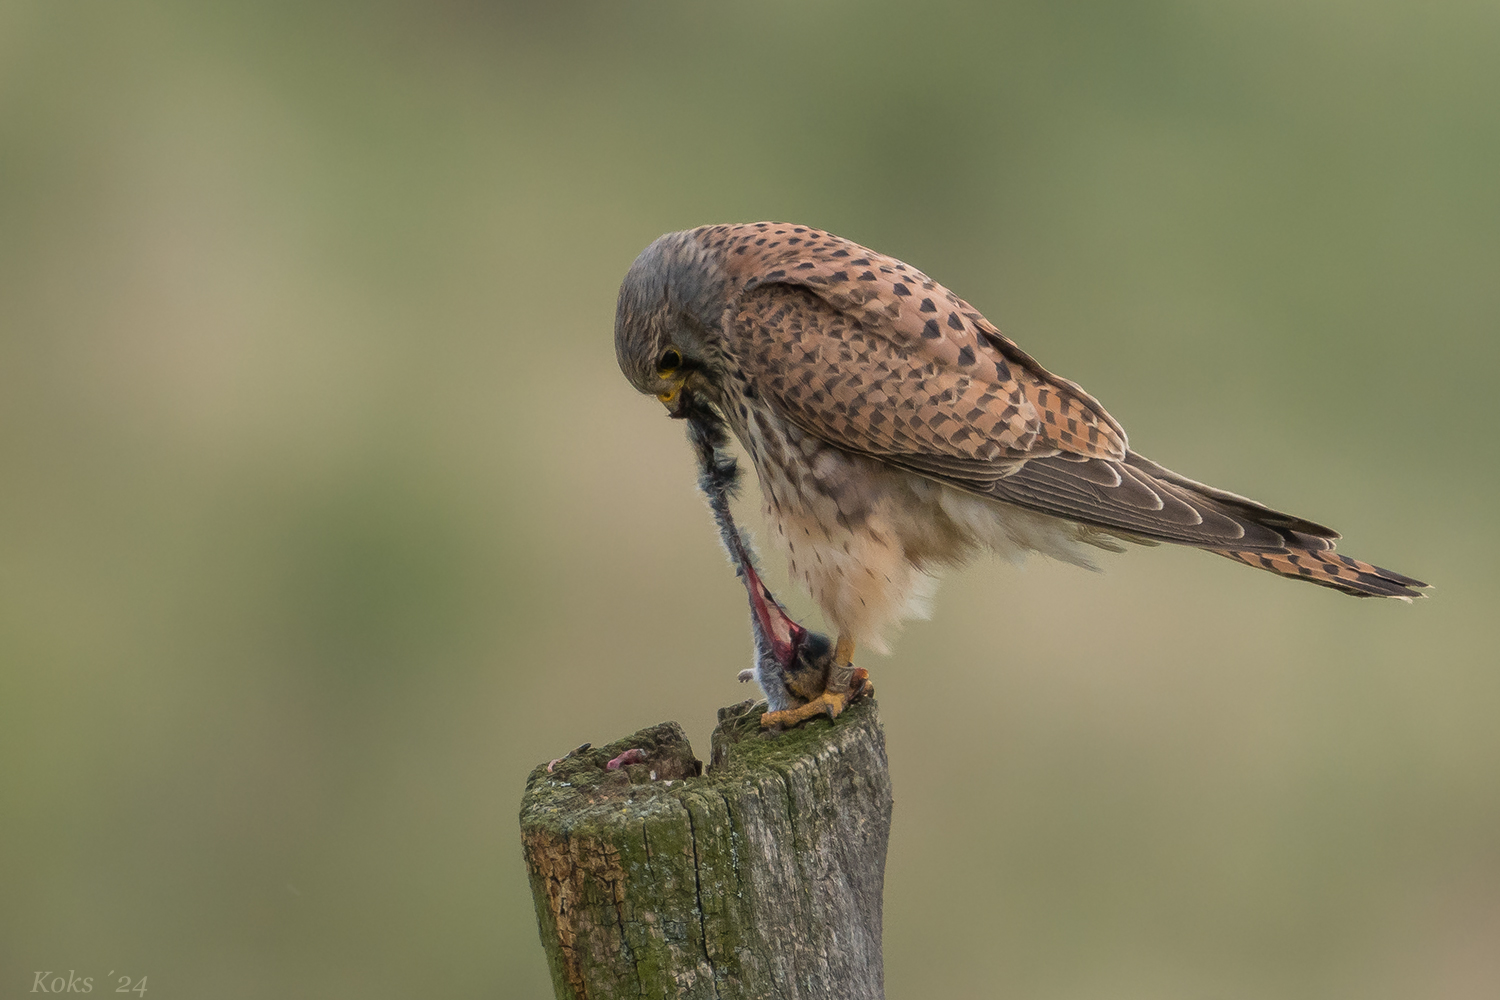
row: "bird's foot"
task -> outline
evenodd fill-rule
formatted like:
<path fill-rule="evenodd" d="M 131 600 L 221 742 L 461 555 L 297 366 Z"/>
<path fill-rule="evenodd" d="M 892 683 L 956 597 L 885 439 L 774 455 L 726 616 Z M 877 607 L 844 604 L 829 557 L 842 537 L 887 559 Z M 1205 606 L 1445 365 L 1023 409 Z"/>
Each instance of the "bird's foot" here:
<path fill-rule="evenodd" d="M 851 683 L 851 701 L 863 697 L 874 697 L 874 684 L 869 678 L 869 672 L 863 668 L 854 668 Z"/>
<path fill-rule="evenodd" d="M 849 689 L 841 692 L 825 690 L 804 704 L 788 709 L 763 713 L 760 720 L 762 728 L 790 728 L 824 713 L 831 719 L 836 719 L 850 703 L 862 697 L 873 696 L 874 688 L 867 671 L 862 668 L 854 668 Z"/>
<path fill-rule="evenodd" d="M 848 693 L 824 691 L 814 699 L 794 708 L 763 713 L 760 721 L 763 728 L 783 727 L 788 728 L 822 714 L 826 714 L 832 719 L 836 719 L 846 706 L 849 700 Z"/>

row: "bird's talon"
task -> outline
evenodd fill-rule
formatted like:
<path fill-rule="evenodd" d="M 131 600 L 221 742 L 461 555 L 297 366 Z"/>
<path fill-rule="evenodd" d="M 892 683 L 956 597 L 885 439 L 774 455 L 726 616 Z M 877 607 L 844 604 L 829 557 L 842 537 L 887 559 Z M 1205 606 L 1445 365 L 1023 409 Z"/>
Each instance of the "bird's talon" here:
<path fill-rule="evenodd" d="M 851 679 L 849 700 L 852 701 L 862 697 L 874 697 L 874 684 L 869 678 L 869 672 L 863 668 L 854 668 Z"/>
<path fill-rule="evenodd" d="M 763 713 L 761 719 L 763 729 L 778 726 L 790 728 L 818 715 L 825 714 L 831 719 L 836 719 L 842 712 L 850 699 L 847 694 L 824 691 L 814 699 L 802 705 L 790 709 Z"/>

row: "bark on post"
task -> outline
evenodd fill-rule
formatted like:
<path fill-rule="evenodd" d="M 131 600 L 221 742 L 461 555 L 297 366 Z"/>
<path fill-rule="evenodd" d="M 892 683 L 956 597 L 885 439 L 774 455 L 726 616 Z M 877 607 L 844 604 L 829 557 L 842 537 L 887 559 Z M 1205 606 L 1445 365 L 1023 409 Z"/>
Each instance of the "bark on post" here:
<path fill-rule="evenodd" d="M 599 749 L 584 750 L 530 774 L 521 812 L 522 838 L 543 942 L 559 1000 L 622 998 L 786 998 L 790 1000 L 863 1000 L 883 997 L 881 902 L 892 802 L 884 743 L 875 703 L 870 698 L 853 704 L 834 724 L 823 718 L 779 735 L 762 734 L 757 721 L 765 704 L 747 702 L 720 711 L 706 774 L 677 723 L 663 723 Z M 635 748 L 644 751 L 645 761 L 607 769 L 606 763 Z"/>

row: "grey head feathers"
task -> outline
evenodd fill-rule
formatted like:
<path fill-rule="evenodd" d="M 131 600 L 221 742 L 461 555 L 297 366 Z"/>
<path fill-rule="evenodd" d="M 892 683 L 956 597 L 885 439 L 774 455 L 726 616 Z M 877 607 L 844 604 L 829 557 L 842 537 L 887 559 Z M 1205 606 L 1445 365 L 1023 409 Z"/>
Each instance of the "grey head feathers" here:
<path fill-rule="evenodd" d="M 700 241 L 701 229 L 665 234 L 647 247 L 633 262 L 620 288 L 615 325 L 615 341 L 618 364 L 630 383 L 643 393 L 657 393 L 659 359 L 667 348 L 674 346 L 695 369 L 717 369 L 722 353 L 721 329 L 729 282 L 715 254 Z"/>

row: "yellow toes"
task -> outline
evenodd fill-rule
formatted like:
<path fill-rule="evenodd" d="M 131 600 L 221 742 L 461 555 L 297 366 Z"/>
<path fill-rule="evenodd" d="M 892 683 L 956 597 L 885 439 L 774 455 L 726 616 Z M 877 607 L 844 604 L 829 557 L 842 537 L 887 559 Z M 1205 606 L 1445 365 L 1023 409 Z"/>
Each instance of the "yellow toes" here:
<path fill-rule="evenodd" d="M 804 704 L 791 709 L 762 713 L 761 724 L 765 729 L 774 726 L 790 727 L 821 714 L 826 714 L 832 719 L 836 719 L 846 706 L 849 699 L 847 694 L 825 691 L 818 696 Z"/>

